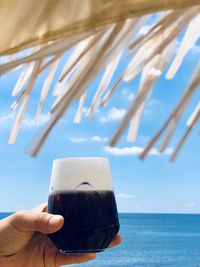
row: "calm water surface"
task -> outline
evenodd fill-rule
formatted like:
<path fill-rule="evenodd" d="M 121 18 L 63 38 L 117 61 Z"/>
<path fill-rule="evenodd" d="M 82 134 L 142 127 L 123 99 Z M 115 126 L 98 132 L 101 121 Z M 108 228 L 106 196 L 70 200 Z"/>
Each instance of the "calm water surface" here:
<path fill-rule="evenodd" d="M 98 254 L 96 260 L 82 265 L 80 266 L 91 267 L 95 265 L 95 267 L 156 267 L 200 267 L 200 215 L 150 214 L 120 214 L 121 232 L 123 239 L 122 244 L 118 247 L 109 250 L 103 253 Z M 8 215 L 8 213 L 0 213 L 0 219 Z"/>

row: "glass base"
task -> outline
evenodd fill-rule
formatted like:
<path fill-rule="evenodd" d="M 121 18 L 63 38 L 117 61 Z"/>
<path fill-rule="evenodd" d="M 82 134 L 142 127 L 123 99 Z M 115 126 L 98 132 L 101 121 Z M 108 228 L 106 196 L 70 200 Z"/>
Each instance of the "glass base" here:
<path fill-rule="evenodd" d="M 92 250 L 92 249 L 90 250 L 66 250 L 62 251 L 64 250 L 58 250 L 63 254 L 82 254 L 93 253 L 97 253 L 102 252 L 106 249 L 98 249 Z"/>

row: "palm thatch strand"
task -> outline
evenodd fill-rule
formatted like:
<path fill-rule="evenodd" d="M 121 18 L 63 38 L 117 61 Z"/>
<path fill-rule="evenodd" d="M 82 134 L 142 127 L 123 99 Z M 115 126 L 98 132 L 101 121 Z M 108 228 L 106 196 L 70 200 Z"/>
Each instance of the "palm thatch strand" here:
<path fill-rule="evenodd" d="M 17 111 L 16 119 L 8 141 L 11 145 L 15 142 L 37 79 L 44 71 L 49 71 L 41 91 L 40 98 L 35 118 L 35 123 L 39 123 L 43 105 L 49 93 L 50 88 L 61 60 L 67 51 L 72 51 L 65 64 L 52 93 L 56 98 L 50 112 L 50 119 L 35 139 L 29 145 L 28 150 L 31 155 L 36 156 L 52 129 L 74 101 L 80 101 L 74 119 L 74 123 L 80 123 L 82 116 L 89 86 L 100 71 L 105 70 L 87 113 L 88 117 L 92 118 L 98 108 L 106 105 L 122 82 L 131 82 L 141 73 L 140 87 L 135 98 L 110 141 L 111 146 L 115 146 L 124 131 L 129 127 L 127 140 L 131 142 L 136 141 L 140 123 L 144 109 L 153 91 L 155 83 L 166 69 L 167 65 L 169 68 L 166 75 L 166 79 L 173 79 L 187 54 L 200 38 L 200 0 L 169 1 L 159 0 L 155 1 L 149 0 L 83 0 L 83 12 L 78 12 L 80 3 L 76 0 L 72 1 L 68 0 L 68 12 L 75 15 L 68 18 L 62 8 L 67 1 L 60 1 L 56 4 L 51 0 L 39 1 L 41 9 L 36 18 L 36 24 L 27 15 L 33 7 L 33 1 L 20 0 L 18 4 L 23 6 L 28 13 L 22 18 L 28 22 L 23 24 L 17 11 L 10 9 L 16 22 L 5 27 L 8 34 L 0 33 L 3 41 L 0 45 L 0 53 L 4 62 L 0 67 L 0 75 L 7 74 L 21 66 L 21 73 L 12 93 L 16 99 L 10 108 Z M 181 118 L 192 97 L 200 86 L 200 65 L 199 63 L 182 98 L 172 112 L 163 126 L 147 145 L 140 157 L 144 159 L 157 141 L 166 133 L 160 148 L 161 153 L 166 149 Z M 200 109 L 198 104 L 186 125 L 186 131 L 170 160 L 174 160 L 194 127 L 200 119 Z M 131 59 L 114 85 L 110 86 L 123 53 Z M 12 0 L 8 0 L 0 12 L 0 22 L 11 6 Z M 153 17 L 154 24 L 144 33 L 140 34 L 142 28 Z M 177 50 L 177 38 L 184 31 L 184 35 Z M 25 48 L 30 48 L 27 53 L 17 53 Z M 28 34 L 27 29 L 32 29 L 32 34 Z M 155 17 L 153 12 L 158 12 Z M 17 29 L 19 34 L 16 39 Z"/>

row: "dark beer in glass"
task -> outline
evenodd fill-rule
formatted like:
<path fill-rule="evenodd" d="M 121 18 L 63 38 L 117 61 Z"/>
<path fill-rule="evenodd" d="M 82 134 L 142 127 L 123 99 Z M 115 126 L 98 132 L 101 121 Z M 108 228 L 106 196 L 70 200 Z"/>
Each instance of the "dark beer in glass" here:
<path fill-rule="evenodd" d="M 55 160 L 53 164 L 52 177 L 50 187 L 50 191 L 48 203 L 48 212 L 54 214 L 59 214 L 63 216 L 65 220 L 64 225 L 58 232 L 49 235 L 50 238 L 62 253 L 83 253 L 100 252 L 106 249 L 112 241 L 119 230 L 119 224 L 117 208 L 114 193 L 112 187 L 111 174 L 108 160 L 105 158 L 68 158 L 64 159 Z"/>

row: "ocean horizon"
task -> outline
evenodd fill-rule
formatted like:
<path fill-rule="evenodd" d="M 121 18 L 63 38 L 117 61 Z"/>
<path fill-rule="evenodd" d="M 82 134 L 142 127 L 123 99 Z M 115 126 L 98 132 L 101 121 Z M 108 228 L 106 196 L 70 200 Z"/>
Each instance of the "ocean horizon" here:
<path fill-rule="evenodd" d="M 118 213 L 122 215 L 125 214 L 130 214 L 135 215 L 139 214 L 150 215 L 200 215 L 200 211 L 199 213 L 191 212 L 192 213 L 188 212 L 120 212 Z M 0 211 L 0 214 L 7 214 L 9 215 L 14 213 L 17 211 Z"/>
<path fill-rule="evenodd" d="M 86 267 L 91 267 L 95 264 L 96 267 L 109 267 L 113 266 L 120 267 L 194 267 L 200 267 L 200 214 L 196 214 L 152 213 L 119 213 L 120 223 L 121 225 L 120 232 L 124 241 L 119 246 L 112 249 L 109 249 L 102 253 L 99 253 L 96 260 L 88 263 L 80 265 Z M 9 215 L 11 212 L 4 213 L 0 212 L 0 219 Z"/>

